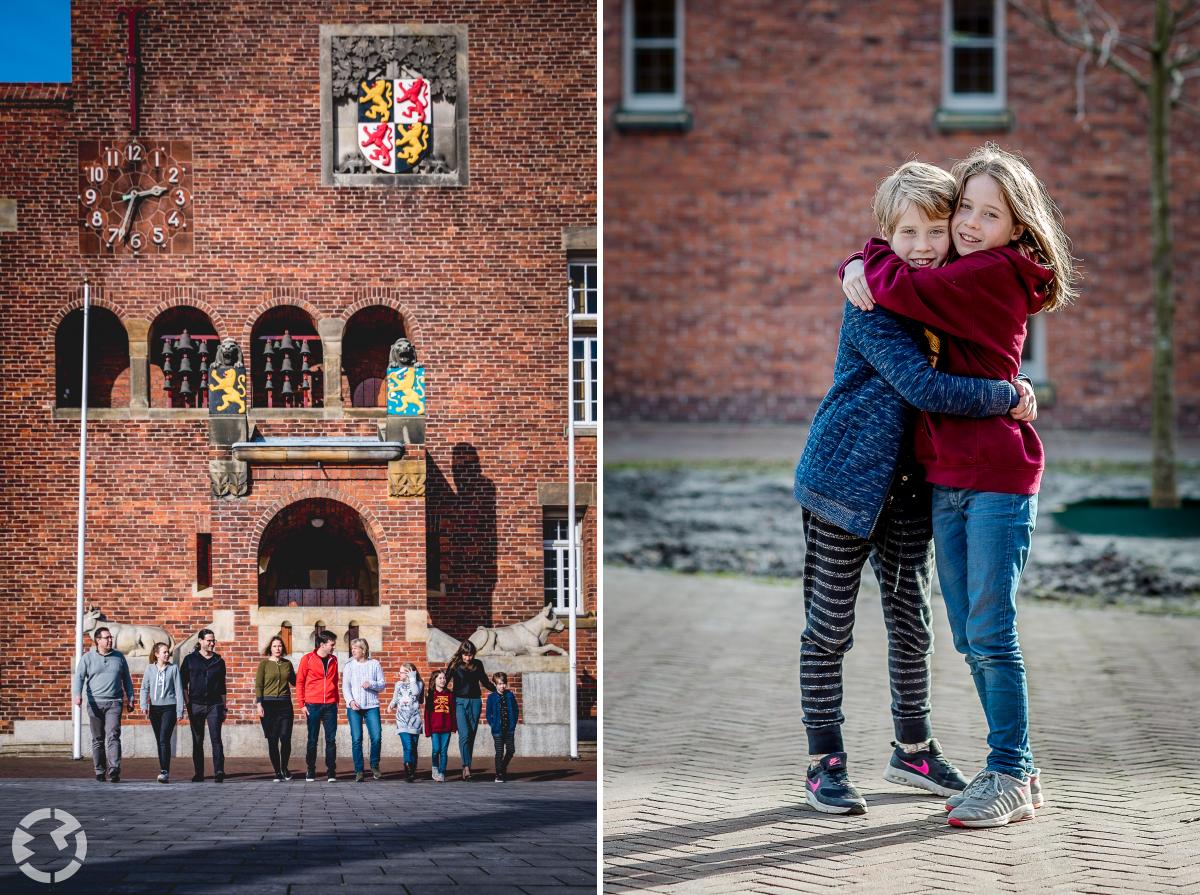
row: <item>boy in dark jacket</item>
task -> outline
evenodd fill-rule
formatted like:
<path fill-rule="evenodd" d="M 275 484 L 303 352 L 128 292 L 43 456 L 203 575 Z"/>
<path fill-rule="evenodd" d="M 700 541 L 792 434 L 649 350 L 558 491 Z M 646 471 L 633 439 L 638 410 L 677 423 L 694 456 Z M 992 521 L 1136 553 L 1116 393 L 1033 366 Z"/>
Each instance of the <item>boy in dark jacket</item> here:
<path fill-rule="evenodd" d="M 832 386 L 816 412 L 796 474 L 794 494 L 802 505 L 806 547 L 803 577 L 807 622 L 801 645 L 801 694 L 810 753 L 805 799 L 820 812 L 843 814 L 865 814 L 866 804 L 848 778 L 842 736 L 842 660 L 852 645 L 854 611 L 863 565 L 869 558 L 879 581 L 889 639 L 889 671 L 896 744 L 884 778 L 948 796 L 962 790 L 968 782 L 944 756 L 930 729 L 930 695 L 932 533 L 930 493 L 911 451 L 913 408 L 974 417 L 1031 412 L 1018 387 L 1009 381 L 958 377 L 936 372 L 940 336 L 878 310 L 869 314 L 846 304 Z M 943 265 L 950 249 L 949 218 L 957 185 L 947 171 L 919 162 L 907 162 L 879 185 L 873 205 L 877 223 L 898 256 L 915 269 Z"/>
<path fill-rule="evenodd" d="M 492 731 L 495 745 L 495 765 L 496 769 L 495 782 L 507 782 L 507 767 L 515 752 L 515 730 L 518 720 L 519 710 L 515 695 L 508 687 L 507 675 L 503 672 L 497 672 L 491 677 L 496 689 L 488 696 L 486 708 L 487 718 Z"/>

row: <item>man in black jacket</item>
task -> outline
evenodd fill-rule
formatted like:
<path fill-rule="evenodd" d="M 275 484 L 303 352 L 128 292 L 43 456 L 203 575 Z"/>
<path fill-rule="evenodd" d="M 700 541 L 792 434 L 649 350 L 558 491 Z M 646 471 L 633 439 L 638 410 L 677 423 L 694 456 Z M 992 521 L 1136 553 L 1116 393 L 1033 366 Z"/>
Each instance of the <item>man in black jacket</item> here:
<path fill-rule="evenodd" d="M 221 736 L 221 728 L 226 716 L 226 668 L 223 658 L 215 652 L 215 635 L 211 629 L 202 629 L 198 634 L 198 648 L 183 659 L 180 670 L 185 699 L 185 708 L 189 717 L 193 744 L 194 782 L 202 782 L 204 778 L 204 727 L 208 728 L 213 754 L 214 780 L 219 783 L 224 781 L 224 754 Z"/>

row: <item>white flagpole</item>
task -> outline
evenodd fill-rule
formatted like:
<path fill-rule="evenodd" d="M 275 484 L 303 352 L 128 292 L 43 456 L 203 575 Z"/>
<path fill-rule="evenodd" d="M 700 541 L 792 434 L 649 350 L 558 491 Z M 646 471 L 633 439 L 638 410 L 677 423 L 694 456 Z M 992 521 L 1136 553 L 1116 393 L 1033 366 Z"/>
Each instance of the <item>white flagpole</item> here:
<path fill-rule="evenodd" d="M 82 360 L 80 416 L 80 443 L 78 517 L 77 530 L 77 565 L 75 631 L 75 663 L 72 668 L 72 676 L 81 659 L 83 650 L 84 570 L 84 555 L 86 516 L 86 435 L 88 396 L 89 315 L 90 307 L 90 288 L 85 276 L 83 287 Z M 73 759 L 81 759 L 82 723 L 82 707 L 75 705 L 73 699 Z"/>
<path fill-rule="evenodd" d="M 573 285 L 569 285 L 568 292 L 568 413 L 567 417 L 568 439 L 568 544 L 569 632 L 569 648 L 570 694 L 569 703 L 570 759 L 579 759 L 578 736 L 578 700 L 576 623 L 578 582 L 576 524 L 575 477 L 574 395 L 574 365 L 573 320 L 575 298 Z M 586 356 L 584 360 L 586 376 Z"/>

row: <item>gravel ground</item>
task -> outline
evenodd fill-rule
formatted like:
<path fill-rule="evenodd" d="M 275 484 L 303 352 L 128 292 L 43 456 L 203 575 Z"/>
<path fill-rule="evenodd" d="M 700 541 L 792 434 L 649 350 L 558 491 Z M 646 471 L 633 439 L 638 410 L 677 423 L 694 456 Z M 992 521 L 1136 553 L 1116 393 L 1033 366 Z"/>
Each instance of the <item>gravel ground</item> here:
<path fill-rule="evenodd" d="M 804 551 L 800 509 L 791 495 L 792 468 L 775 463 L 733 463 L 689 464 L 657 463 L 609 466 L 605 469 L 605 562 L 610 564 L 691 573 L 718 573 L 788 579 L 800 576 Z M 1050 512 L 1056 507 L 1088 497 L 1143 497 L 1149 494 L 1148 475 L 1138 470 L 1109 469 L 1100 464 L 1095 471 L 1048 468 L 1039 500 L 1039 518 L 1030 560 L 1023 578 L 1022 594 L 1042 599 L 1134 605 L 1151 610 L 1200 612 L 1200 540 L 1077 535 L 1057 527 Z M 1184 497 L 1200 497 L 1200 471 L 1190 468 L 1181 474 L 1180 489 Z"/>

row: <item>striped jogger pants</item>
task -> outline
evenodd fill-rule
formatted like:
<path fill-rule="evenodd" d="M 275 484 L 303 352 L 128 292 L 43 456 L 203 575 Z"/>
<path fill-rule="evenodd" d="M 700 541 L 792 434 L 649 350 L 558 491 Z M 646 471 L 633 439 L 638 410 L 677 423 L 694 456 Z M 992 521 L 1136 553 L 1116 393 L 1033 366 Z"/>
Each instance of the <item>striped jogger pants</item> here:
<path fill-rule="evenodd" d="M 929 602 L 933 561 L 932 526 L 928 509 L 893 514 L 886 505 L 870 541 L 848 533 L 805 510 L 803 516 L 806 551 L 803 570 L 806 627 L 802 636 L 800 676 L 803 717 L 811 755 L 843 751 L 843 656 L 852 647 L 855 606 L 864 564 L 869 558 L 880 586 L 883 613 L 888 637 L 888 668 L 896 739 L 903 743 L 918 743 L 930 738 L 930 660 L 933 645 L 932 616 Z"/>

